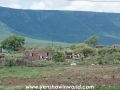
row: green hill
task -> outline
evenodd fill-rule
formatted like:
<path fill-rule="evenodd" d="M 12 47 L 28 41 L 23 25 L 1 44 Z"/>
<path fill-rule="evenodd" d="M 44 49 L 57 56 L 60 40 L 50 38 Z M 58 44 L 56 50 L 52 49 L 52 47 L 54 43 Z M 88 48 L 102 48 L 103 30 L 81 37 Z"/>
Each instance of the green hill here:
<path fill-rule="evenodd" d="M 11 35 L 16 34 L 12 32 L 15 32 L 20 35 L 21 33 L 18 32 L 12 29 L 2 22 L 0 20 L 0 42 L 4 39 Z M 25 45 L 27 46 L 31 46 L 42 45 L 40 46 L 45 45 L 50 45 L 51 47 L 52 43 L 52 39 L 51 41 L 39 40 L 31 38 L 25 37 Z M 57 42 L 53 42 L 53 45 L 56 45 L 54 46 L 59 45 L 63 45 L 64 46 L 69 45 L 69 43 Z"/>
<path fill-rule="evenodd" d="M 0 41 L 1 41 L 7 37 L 11 35 L 13 35 L 11 28 L 10 28 L 2 22 L 0 20 Z"/>
<path fill-rule="evenodd" d="M 51 41 L 53 37 L 53 39 L 57 42 L 74 43 L 80 43 L 87 39 L 88 37 L 92 35 L 96 35 L 99 36 L 99 43 L 102 44 L 107 45 L 111 45 L 116 43 L 120 43 L 120 14 L 118 13 L 106 13 L 92 12 L 74 11 L 66 11 L 48 10 L 26 10 L 16 9 L 6 8 L 0 7 L 0 21 L 12 29 L 8 29 L 8 31 L 30 38 L 32 38 L 36 40 Z M 0 28 L 2 31 L 6 30 L 5 28 L 3 29 Z M 33 42 L 34 40 L 30 41 Z"/>

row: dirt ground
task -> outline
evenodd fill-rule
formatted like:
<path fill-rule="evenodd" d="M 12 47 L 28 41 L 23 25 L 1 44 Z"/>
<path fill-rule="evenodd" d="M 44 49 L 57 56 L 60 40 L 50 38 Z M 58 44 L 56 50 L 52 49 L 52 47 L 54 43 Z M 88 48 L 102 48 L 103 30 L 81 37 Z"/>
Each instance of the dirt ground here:
<path fill-rule="evenodd" d="M 40 76 L 36 78 L 20 78 L 16 77 L 12 78 L 4 78 L 0 81 L 2 81 L 2 85 L 6 87 L 20 86 L 33 85 L 39 86 L 40 85 L 92 85 L 96 84 L 101 85 L 120 85 L 120 69 L 118 65 L 93 65 L 89 66 L 76 66 L 60 67 L 56 68 L 52 71 L 57 72 L 62 68 L 65 72 L 64 74 L 60 73 L 56 75 L 50 75 L 47 77 Z M 40 67 L 35 67 L 38 68 Z M 47 75 L 47 72 L 46 73 Z"/>

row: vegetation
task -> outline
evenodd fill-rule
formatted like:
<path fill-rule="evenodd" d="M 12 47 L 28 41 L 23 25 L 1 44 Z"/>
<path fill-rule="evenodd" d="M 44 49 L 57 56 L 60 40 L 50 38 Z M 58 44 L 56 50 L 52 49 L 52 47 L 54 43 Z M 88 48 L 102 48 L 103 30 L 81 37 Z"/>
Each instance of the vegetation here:
<path fill-rule="evenodd" d="M 25 88 L 25 87 L 24 82 L 26 82 L 25 84 L 28 85 L 38 85 L 42 83 L 42 85 L 64 85 L 83 85 L 81 86 L 85 85 L 90 86 L 90 85 L 95 86 L 95 90 L 119 90 L 119 85 L 118 80 L 120 79 L 119 74 L 120 73 L 118 68 L 120 67 L 118 65 L 114 66 L 110 65 L 102 66 L 88 66 L 90 65 L 84 66 L 79 66 L 73 67 L 75 66 L 64 65 L 55 63 L 50 66 L 43 67 L 37 68 L 39 67 L 10 67 L 12 68 L 3 66 L 0 67 L 0 77 L 1 83 L 0 90 L 15 90 L 17 89 L 15 88 L 20 88 L 16 90 L 19 90 L 22 88 L 22 90 L 26 89 Z M 43 62 L 50 65 L 51 61 L 49 62 Z M 10 86 L 14 86 L 15 87 L 10 87 Z M 114 80 L 115 82 L 112 81 Z M 87 83 L 86 81 L 87 79 Z M 109 85 L 110 84 L 112 85 Z M 5 87 L 6 86 L 8 87 Z"/>
<path fill-rule="evenodd" d="M 85 46 L 81 48 L 77 48 L 73 51 L 76 53 L 83 54 L 85 56 L 83 57 L 88 57 L 90 55 L 94 56 L 96 54 L 96 50 L 93 48 L 89 46 Z"/>
<path fill-rule="evenodd" d="M 86 40 L 84 42 L 89 45 L 94 46 L 98 44 L 98 37 L 94 35 L 95 36 L 91 36 Z"/>
<path fill-rule="evenodd" d="M 95 90 L 119 90 L 119 83 L 117 83 L 117 82 L 120 78 L 119 79 L 120 64 L 120 60 L 119 56 L 120 50 L 119 48 L 109 48 L 105 47 L 105 48 L 96 49 L 96 48 L 83 43 L 79 44 L 76 44 L 74 45 L 75 49 L 71 49 L 70 47 L 64 48 L 61 49 L 61 46 L 55 47 L 48 46 L 44 49 L 49 50 L 54 49 L 55 51 L 53 54 L 53 60 L 48 61 L 46 60 L 37 60 L 32 62 L 26 59 L 22 59 L 22 53 L 18 52 L 7 53 L 3 53 L 5 56 L 6 62 L 0 63 L 1 64 L 0 67 L 0 90 L 26 90 L 24 83 L 25 81 L 26 83 L 26 85 L 37 85 L 41 83 L 43 85 L 73 85 L 86 85 L 90 86 L 91 85 L 95 86 Z M 68 49 L 72 52 L 79 53 L 81 56 L 80 60 L 75 60 L 71 59 L 69 60 L 65 60 L 65 55 L 64 51 L 68 50 Z M 16 63 L 17 60 L 20 60 L 18 61 L 23 63 L 19 67 Z M 76 62 L 76 66 L 72 66 L 71 64 Z M 116 83 L 113 82 L 113 80 L 116 82 Z M 19 81 L 19 85 L 17 84 Z M 82 57 L 83 59 L 83 60 L 81 59 Z"/>
<path fill-rule="evenodd" d="M 65 61 L 65 57 L 64 53 L 57 51 L 55 51 L 52 56 L 53 60 L 59 62 L 61 62 Z"/>
<path fill-rule="evenodd" d="M 24 47 L 23 46 L 25 42 L 25 41 L 24 37 L 16 35 L 12 35 L 8 37 L 1 42 L 1 46 L 3 49 L 7 49 L 7 50 L 11 48 L 15 48 L 13 49 L 16 50 L 16 48 Z"/>
<path fill-rule="evenodd" d="M 72 50 L 76 49 L 76 45 L 74 44 L 72 44 L 68 47 Z"/>
<path fill-rule="evenodd" d="M 25 90 L 24 81 L 28 85 L 34 84 L 35 85 L 39 84 L 48 85 L 50 84 L 55 85 L 94 85 L 96 90 L 119 90 L 120 86 L 118 81 L 120 78 L 120 48 L 105 47 L 103 48 L 95 48 L 94 46 L 98 44 L 98 37 L 100 42 L 102 42 L 107 45 L 118 42 L 118 38 L 119 34 L 117 33 L 120 29 L 118 26 L 120 22 L 115 23 L 114 19 L 110 18 L 115 17 L 119 18 L 119 14 L 96 13 L 90 12 L 74 12 L 64 11 L 66 12 L 60 11 L 39 11 L 19 10 L 19 12 L 13 9 L 3 8 L 0 7 L 0 11 L 2 14 L 0 16 L 0 30 L 2 34 L 5 34 L 4 39 L 0 44 L 2 48 L 6 49 L 23 47 L 24 44 L 29 45 L 32 50 L 34 42 L 38 42 L 38 45 L 43 46 L 42 50 L 54 50 L 51 60 L 44 60 L 46 59 L 41 60 L 31 61 L 27 58 L 24 58 L 22 53 L 18 51 L 11 52 L 1 53 L 6 58 L 0 58 L 0 90 Z M 84 39 L 84 43 L 67 45 L 68 46 L 62 46 L 60 42 L 57 43 L 57 47 L 53 41 L 71 42 L 82 42 Z M 74 57 L 76 56 L 70 56 L 73 58 L 67 59 L 66 58 L 65 52 L 69 52 L 78 55 L 76 60 Z M 42 42 L 35 39 L 37 39 L 47 40 L 51 42 Z M 13 32 L 23 36 L 27 36 L 24 38 L 17 35 L 13 35 Z M 4 15 L 4 10 L 7 10 L 7 14 Z M 95 32 L 97 36 L 91 36 Z M 41 43 L 47 43 L 47 46 L 45 46 Z M 90 37 L 86 40 L 87 36 L 90 36 Z M 27 38 L 27 42 L 25 42 L 25 38 Z M 17 23 L 14 25 L 12 22 Z M 18 86 L 16 87 L 10 87 L 12 86 Z M 34 39 L 29 39 L 33 37 Z M 116 38 L 113 36 L 116 35 Z M 7 16 L 12 15 L 9 17 Z M 7 33 L 5 32 L 10 31 Z M 14 15 L 11 14 L 14 13 Z M 21 15 L 22 12 L 22 17 Z M 64 29 L 64 34 L 63 32 Z M 29 30 L 29 35 L 28 33 Z"/>

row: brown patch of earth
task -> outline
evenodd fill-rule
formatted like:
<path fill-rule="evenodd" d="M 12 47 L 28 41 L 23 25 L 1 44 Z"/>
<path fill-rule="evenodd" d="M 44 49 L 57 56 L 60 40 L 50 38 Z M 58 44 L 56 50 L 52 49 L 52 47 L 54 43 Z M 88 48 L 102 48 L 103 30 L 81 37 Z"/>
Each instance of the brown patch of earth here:
<path fill-rule="evenodd" d="M 17 78 L 19 77 L 11 78 L 3 78 L 1 81 L 3 86 L 7 87 L 20 86 L 25 86 L 30 85 L 34 86 L 47 85 L 69 85 L 67 86 L 74 85 L 92 85 L 96 84 L 101 85 L 120 85 L 120 70 L 118 70 L 118 66 L 108 65 L 103 65 L 105 66 L 100 65 L 97 65 L 93 66 L 76 66 L 64 67 L 60 67 L 64 69 L 65 69 L 65 73 L 63 74 L 59 73 L 61 74 L 55 75 L 51 75 L 48 77 L 44 77 L 40 76 L 36 78 L 32 79 L 26 78 Z M 58 68 L 53 71 L 59 70 L 59 68 Z"/>

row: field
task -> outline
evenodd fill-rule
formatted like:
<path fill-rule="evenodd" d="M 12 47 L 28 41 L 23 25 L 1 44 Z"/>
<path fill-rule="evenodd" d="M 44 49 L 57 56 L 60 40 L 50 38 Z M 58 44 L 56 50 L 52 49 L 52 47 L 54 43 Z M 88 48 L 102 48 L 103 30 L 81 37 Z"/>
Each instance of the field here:
<path fill-rule="evenodd" d="M 2 66 L 0 68 L 0 90 L 26 90 L 25 87 L 25 86 L 30 85 L 34 86 L 47 85 L 65 85 L 69 86 L 83 85 L 87 85 L 91 86 L 92 85 L 96 88 L 93 90 L 120 90 L 120 66 L 118 65 L 75 65 L 71 66 L 70 64 L 60 63 L 54 63 L 54 65 L 52 61 L 50 61 L 48 62 L 49 66 L 39 67 L 32 67 L 18 66 L 14 67 Z M 43 88 L 42 90 L 44 90 Z M 91 88 L 90 90 L 92 90 Z"/>

